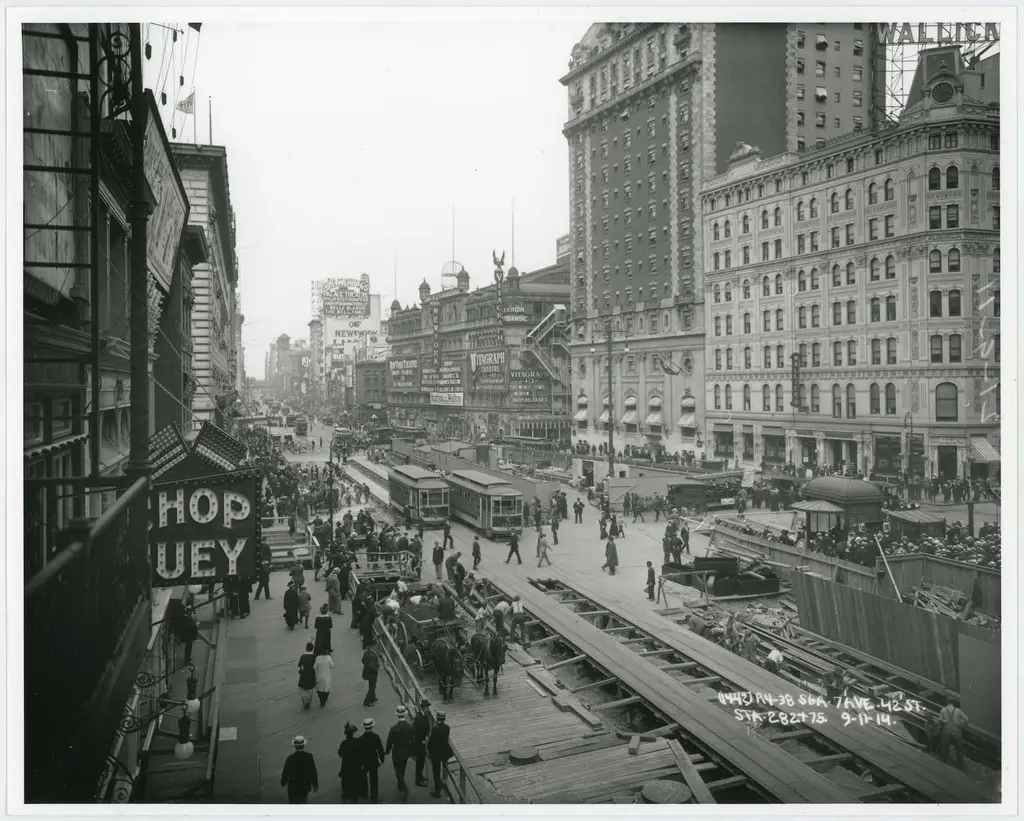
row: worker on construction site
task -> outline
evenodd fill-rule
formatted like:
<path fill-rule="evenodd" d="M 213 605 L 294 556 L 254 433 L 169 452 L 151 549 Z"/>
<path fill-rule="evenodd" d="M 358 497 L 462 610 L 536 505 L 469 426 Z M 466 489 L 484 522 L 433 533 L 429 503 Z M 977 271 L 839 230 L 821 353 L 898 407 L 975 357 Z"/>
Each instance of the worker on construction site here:
<path fill-rule="evenodd" d="M 769 672 L 776 674 L 780 672 L 784 657 L 782 653 L 776 648 L 772 648 L 767 657 L 764 664 L 765 669 Z"/>
<path fill-rule="evenodd" d="M 836 703 L 843 696 L 845 689 L 845 679 L 844 672 L 841 666 L 837 664 L 831 671 L 823 676 L 822 682 L 826 692 L 826 696 L 829 702 Z"/>
<path fill-rule="evenodd" d="M 742 656 L 747 660 L 751 662 L 756 662 L 756 650 L 758 642 L 757 636 L 753 629 L 748 627 L 743 635 L 742 646 Z"/>
<path fill-rule="evenodd" d="M 956 753 L 957 767 L 964 769 L 964 741 L 963 736 L 968 723 L 968 717 L 960 707 L 960 700 L 955 696 L 951 696 L 947 699 L 947 703 L 939 712 L 940 733 L 939 748 L 940 757 L 945 761 L 947 757 L 948 748 L 952 744 Z"/>

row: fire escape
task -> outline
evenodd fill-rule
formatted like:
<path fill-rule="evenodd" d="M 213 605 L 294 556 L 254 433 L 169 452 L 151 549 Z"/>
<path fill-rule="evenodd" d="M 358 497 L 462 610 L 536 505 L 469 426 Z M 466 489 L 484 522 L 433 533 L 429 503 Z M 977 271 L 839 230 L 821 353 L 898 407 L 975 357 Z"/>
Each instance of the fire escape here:
<path fill-rule="evenodd" d="M 568 315 L 567 308 L 562 305 L 557 305 L 525 336 L 521 352 L 530 356 L 552 380 L 552 405 L 557 408 L 564 405 L 567 409 L 571 390 L 571 382 L 569 360 Z"/>

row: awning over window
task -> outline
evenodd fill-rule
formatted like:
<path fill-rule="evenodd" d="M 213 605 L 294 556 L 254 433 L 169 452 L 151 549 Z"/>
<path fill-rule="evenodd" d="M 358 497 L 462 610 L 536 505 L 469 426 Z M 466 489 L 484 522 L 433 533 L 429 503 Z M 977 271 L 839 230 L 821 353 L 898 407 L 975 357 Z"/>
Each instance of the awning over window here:
<path fill-rule="evenodd" d="M 578 407 L 586 407 L 589 401 L 587 396 L 583 395 L 579 395 L 581 396 L 577 397 L 576 403 Z"/>
<path fill-rule="evenodd" d="M 624 404 L 625 409 L 635 409 L 637 406 L 637 398 L 634 396 L 625 397 Z"/>
<path fill-rule="evenodd" d="M 651 396 L 648 401 L 648 407 L 650 411 L 656 410 L 660 410 L 662 406 L 662 398 L 659 396 Z"/>
<path fill-rule="evenodd" d="M 658 410 L 649 414 L 645 421 L 645 426 L 663 426 L 663 419 L 661 414 Z"/>
<path fill-rule="evenodd" d="M 582 408 L 575 414 L 574 419 L 575 422 L 586 422 L 588 417 L 588 412 L 586 408 Z"/>
<path fill-rule="evenodd" d="M 609 411 L 606 406 L 606 408 L 597 421 L 602 424 L 607 424 L 609 421 Z"/>
<path fill-rule="evenodd" d="M 1002 461 L 998 450 L 985 439 L 981 437 L 973 437 L 971 441 L 973 461 L 983 463 L 998 463 Z"/>
<path fill-rule="evenodd" d="M 638 423 L 638 415 L 636 410 L 627 410 L 621 419 L 620 423 L 625 425 L 630 424 L 634 424 L 634 425 Z"/>
<path fill-rule="evenodd" d="M 602 406 L 607 409 L 610 405 L 610 400 L 608 396 L 604 396 L 602 400 Z"/>
<path fill-rule="evenodd" d="M 696 415 L 694 411 L 690 411 L 688 412 L 683 412 L 677 424 L 680 427 L 696 428 Z"/>

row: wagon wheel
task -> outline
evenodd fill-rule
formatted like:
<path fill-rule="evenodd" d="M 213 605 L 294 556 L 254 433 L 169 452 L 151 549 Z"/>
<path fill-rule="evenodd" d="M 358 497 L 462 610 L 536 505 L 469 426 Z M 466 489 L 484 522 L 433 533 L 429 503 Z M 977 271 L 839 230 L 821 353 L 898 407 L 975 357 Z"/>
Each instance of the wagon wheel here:
<path fill-rule="evenodd" d="M 408 632 L 404 623 L 402 622 L 397 622 L 391 627 L 390 631 L 399 649 L 404 651 L 408 644 Z"/>
<path fill-rule="evenodd" d="M 424 669 L 424 664 L 423 657 L 419 650 L 414 648 L 407 654 L 406 659 L 412 668 L 414 673 L 421 673 Z"/>

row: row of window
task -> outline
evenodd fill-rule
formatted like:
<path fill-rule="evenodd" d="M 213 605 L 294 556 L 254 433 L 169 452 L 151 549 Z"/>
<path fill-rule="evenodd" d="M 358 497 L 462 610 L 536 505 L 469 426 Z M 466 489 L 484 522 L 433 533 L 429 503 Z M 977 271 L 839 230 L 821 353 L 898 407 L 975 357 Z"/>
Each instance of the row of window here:
<path fill-rule="evenodd" d="M 897 321 L 897 300 L 895 295 L 889 295 L 884 298 L 884 321 L 882 317 L 882 297 L 872 297 L 869 302 L 869 322 L 873 323 Z M 797 306 L 797 329 L 808 329 L 808 317 L 811 329 L 821 327 L 821 306 L 817 304 Z M 728 336 L 733 334 L 732 315 L 713 317 L 714 336 Z M 846 325 L 853 325 L 857 323 L 857 302 L 849 299 L 846 303 Z M 843 325 L 843 302 L 832 302 L 832 326 Z M 960 291 L 951 291 L 949 305 L 951 316 L 960 316 Z M 762 315 L 762 331 L 771 332 L 772 310 L 763 310 Z M 775 331 L 785 331 L 783 309 L 775 309 Z M 742 318 L 742 334 L 752 333 L 751 314 L 747 311 Z M 941 316 L 941 292 L 935 291 L 938 296 L 938 314 L 932 312 L 931 316 Z"/>
<path fill-rule="evenodd" d="M 882 345 L 885 344 L 885 365 L 897 365 L 897 340 L 894 336 L 884 340 L 876 338 L 870 339 L 870 364 L 875 365 L 882 365 Z M 822 343 L 814 342 L 809 345 L 805 342 L 799 345 L 796 357 L 798 366 L 802 368 L 813 367 L 822 367 Z M 772 369 L 772 355 L 774 351 L 775 368 L 780 369 L 791 367 L 787 362 L 784 345 L 764 345 L 762 364 L 764 369 Z M 847 365 L 857 365 L 857 340 L 833 342 L 833 365 L 842 365 L 844 346 L 847 354 Z M 752 348 L 748 346 L 743 349 L 743 370 L 752 370 Z M 714 370 L 722 371 L 722 349 L 714 349 Z M 733 349 L 725 349 L 725 370 L 733 370 Z M 950 350 L 961 351 L 960 337 L 954 334 L 958 338 L 950 343 Z"/>
<path fill-rule="evenodd" d="M 943 382 L 935 387 L 935 421 L 940 422 L 959 422 L 959 390 L 953 382 Z M 883 386 L 873 382 L 869 387 L 869 415 L 882 415 L 893 415 L 897 415 L 896 389 L 895 384 L 890 382 Z M 832 407 L 831 412 L 833 418 L 857 418 L 857 395 L 855 384 L 849 383 L 844 387 L 834 383 L 831 388 Z M 821 389 L 817 384 L 807 385 L 799 384 L 793 402 L 796 409 L 811 413 L 821 413 Z M 774 412 L 786 411 L 785 389 L 782 384 L 775 385 L 774 390 L 766 383 L 762 388 L 762 412 L 772 412 L 774 399 Z M 713 391 L 714 410 L 723 410 L 723 395 L 725 410 L 733 410 L 732 385 L 715 385 Z M 742 385 L 742 411 L 752 411 L 751 385 Z M 997 413 L 1000 405 L 1000 392 L 997 384 L 995 389 Z"/>
<path fill-rule="evenodd" d="M 827 69 L 826 61 L 818 60 L 815 63 L 815 77 L 822 78 L 826 77 Z M 863 66 L 858 64 L 852 65 L 852 79 L 856 82 L 861 82 L 863 79 Z M 806 72 L 806 61 L 802 58 L 798 58 L 796 64 L 797 74 L 804 75 Z M 842 78 L 842 67 L 838 65 L 833 67 L 833 76 L 836 78 Z"/>

